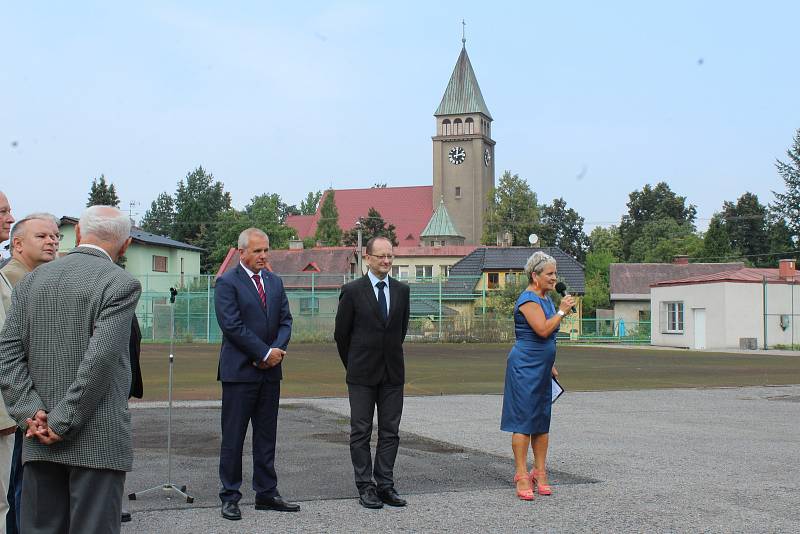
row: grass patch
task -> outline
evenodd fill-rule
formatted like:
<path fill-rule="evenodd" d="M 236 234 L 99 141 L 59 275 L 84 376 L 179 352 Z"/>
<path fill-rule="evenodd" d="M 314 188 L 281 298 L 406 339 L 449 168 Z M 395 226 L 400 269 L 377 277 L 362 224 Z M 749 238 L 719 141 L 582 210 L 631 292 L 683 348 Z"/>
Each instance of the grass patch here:
<path fill-rule="evenodd" d="M 568 391 L 633 390 L 659 388 L 710 387 L 800 384 L 800 356 L 659 350 L 643 347 L 629 348 L 615 347 L 559 346 L 556 363 L 560 373 L 560 381 Z M 508 344 L 406 344 L 406 395 L 479 394 L 502 394 Z M 282 397 L 346 396 L 343 367 L 333 344 L 291 344 L 283 368 Z M 216 381 L 219 346 L 205 344 L 177 344 L 175 348 L 174 399 L 205 400 L 221 398 L 220 384 Z M 166 400 L 169 345 L 146 344 L 141 347 L 145 400 Z"/>

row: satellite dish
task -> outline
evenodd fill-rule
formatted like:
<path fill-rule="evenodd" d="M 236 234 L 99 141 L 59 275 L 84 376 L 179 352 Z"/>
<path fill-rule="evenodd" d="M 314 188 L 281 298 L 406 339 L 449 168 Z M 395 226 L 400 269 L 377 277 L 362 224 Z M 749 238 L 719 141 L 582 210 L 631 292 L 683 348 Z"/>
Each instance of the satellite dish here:
<path fill-rule="evenodd" d="M 530 234 L 528 240 L 531 245 L 535 245 L 538 241 L 539 240 L 538 236 L 534 233 L 535 234 Z"/>

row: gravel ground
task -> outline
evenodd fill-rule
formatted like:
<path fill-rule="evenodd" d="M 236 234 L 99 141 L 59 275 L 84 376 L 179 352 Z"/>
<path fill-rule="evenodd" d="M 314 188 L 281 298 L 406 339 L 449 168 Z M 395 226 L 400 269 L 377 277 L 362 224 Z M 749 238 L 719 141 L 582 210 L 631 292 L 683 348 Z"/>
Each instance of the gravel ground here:
<path fill-rule="evenodd" d="M 303 509 L 297 514 L 254 511 L 248 482 L 243 485 L 243 521 L 231 522 L 221 519 L 215 495 L 218 486 L 214 448 L 218 442 L 218 412 L 214 403 L 180 404 L 173 422 L 193 420 L 209 429 L 206 439 L 192 434 L 196 451 L 177 457 L 177 469 L 197 498 L 192 505 L 155 493 L 130 503 L 134 520 L 123 527 L 123 532 L 520 532 L 800 532 L 800 447 L 800 386 L 567 393 L 555 404 L 548 463 L 554 479 L 554 496 L 520 502 L 513 496 L 510 436 L 497 430 L 502 396 L 407 397 L 401 431 L 401 452 L 396 468 L 398 488 L 410 503 L 405 509 L 364 510 L 356 503 L 346 443 L 330 437 L 346 431 L 347 399 L 311 399 L 286 401 L 280 417 L 278 455 L 279 484 L 285 497 L 299 500 Z M 128 480 L 127 491 L 139 491 L 163 473 L 153 435 L 146 432 L 148 423 L 163 416 L 163 410 L 143 404 L 133 409 L 137 433 L 144 436 L 137 446 L 137 467 Z M 176 424 L 176 452 L 182 446 Z M 314 455 L 304 453 L 300 446 L 313 447 Z M 151 426 L 163 429 L 163 421 Z"/>

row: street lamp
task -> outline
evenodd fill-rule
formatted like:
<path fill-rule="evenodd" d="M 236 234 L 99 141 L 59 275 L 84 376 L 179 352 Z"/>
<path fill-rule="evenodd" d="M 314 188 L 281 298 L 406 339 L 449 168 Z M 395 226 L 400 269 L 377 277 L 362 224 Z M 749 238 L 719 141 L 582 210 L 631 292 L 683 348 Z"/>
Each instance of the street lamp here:
<path fill-rule="evenodd" d="M 362 244 L 362 236 L 363 238 L 362 229 L 362 223 L 360 217 L 355 223 L 357 230 L 357 259 L 359 276 L 363 276 L 363 267 Z"/>

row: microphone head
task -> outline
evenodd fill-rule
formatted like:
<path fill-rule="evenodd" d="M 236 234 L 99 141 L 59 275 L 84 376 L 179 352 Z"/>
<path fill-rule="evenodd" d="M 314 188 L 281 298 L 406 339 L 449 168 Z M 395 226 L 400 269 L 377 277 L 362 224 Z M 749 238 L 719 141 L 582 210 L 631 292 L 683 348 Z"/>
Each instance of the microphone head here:
<path fill-rule="evenodd" d="M 555 286 L 555 291 L 563 296 L 566 292 L 566 286 L 564 282 L 559 281 Z"/>

